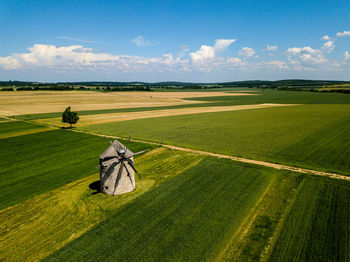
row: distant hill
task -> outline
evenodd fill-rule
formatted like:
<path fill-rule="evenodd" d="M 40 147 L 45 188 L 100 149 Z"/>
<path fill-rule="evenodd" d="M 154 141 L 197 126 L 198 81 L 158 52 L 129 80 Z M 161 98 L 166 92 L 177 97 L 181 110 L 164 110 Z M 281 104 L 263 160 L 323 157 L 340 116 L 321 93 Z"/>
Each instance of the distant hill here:
<path fill-rule="evenodd" d="M 350 84 L 350 81 L 340 81 L 318 80 L 289 79 L 284 80 L 271 81 L 261 80 L 250 80 L 244 81 L 222 82 L 205 83 L 195 82 L 179 82 L 175 81 L 157 82 L 143 82 L 139 81 L 125 82 L 95 81 L 81 82 L 64 82 L 48 83 L 42 82 L 20 81 L 0 81 L 0 86 L 13 86 L 40 85 L 48 85 L 52 84 L 63 85 L 74 85 L 97 86 L 129 86 L 134 85 L 157 86 L 184 86 L 197 85 L 206 86 L 210 85 L 231 86 L 235 86 L 239 87 L 243 86 L 247 87 L 252 86 L 261 86 L 265 85 L 274 86 L 318 86 L 323 85 L 346 84 Z"/>
<path fill-rule="evenodd" d="M 19 91 L 52 90 L 97 90 L 103 92 L 136 91 L 153 91 L 161 89 L 185 90 L 194 89 L 198 90 L 203 89 L 228 88 L 252 88 L 275 89 L 283 91 L 306 91 L 331 92 L 350 93 L 350 81 L 309 80 L 299 79 L 287 79 L 285 80 L 270 81 L 262 80 L 255 80 L 211 83 L 181 82 L 174 81 L 156 82 L 143 82 L 139 81 L 123 82 L 96 81 L 80 82 L 64 82 L 50 83 L 21 81 L 0 81 L 0 91 Z"/>

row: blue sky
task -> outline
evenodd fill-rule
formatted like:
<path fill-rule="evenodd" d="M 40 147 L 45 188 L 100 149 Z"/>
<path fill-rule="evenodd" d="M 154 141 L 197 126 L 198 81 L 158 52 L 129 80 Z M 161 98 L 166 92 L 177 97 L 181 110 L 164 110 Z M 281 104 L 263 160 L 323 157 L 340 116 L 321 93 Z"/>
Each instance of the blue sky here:
<path fill-rule="evenodd" d="M 232 1 L 66 1 L 20 1 L 10 0 L 0 2 L 0 80 L 65 81 L 90 81 L 95 80 L 106 81 L 164 81 L 169 80 L 206 82 L 263 79 L 271 80 L 293 78 L 350 80 L 350 1 L 264 1 L 260 0 Z"/>

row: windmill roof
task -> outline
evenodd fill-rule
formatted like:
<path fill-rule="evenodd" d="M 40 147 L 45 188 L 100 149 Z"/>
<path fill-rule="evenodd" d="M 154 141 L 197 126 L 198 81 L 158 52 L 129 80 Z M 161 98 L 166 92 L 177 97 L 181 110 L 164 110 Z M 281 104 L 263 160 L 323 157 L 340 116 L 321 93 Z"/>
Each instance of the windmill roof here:
<path fill-rule="evenodd" d="M 126 150 L 125 155 L 126 158 L 128 158 L 134 155 L 134 154 L 131 150 L 127 149 L 126 148 L 124 145 L 117 140 L 116 140 L 99 156 L 100 158 L 101 159 L 112 156 L 118 156 L 117 150 L 120 151 L 121 149 Z"/>

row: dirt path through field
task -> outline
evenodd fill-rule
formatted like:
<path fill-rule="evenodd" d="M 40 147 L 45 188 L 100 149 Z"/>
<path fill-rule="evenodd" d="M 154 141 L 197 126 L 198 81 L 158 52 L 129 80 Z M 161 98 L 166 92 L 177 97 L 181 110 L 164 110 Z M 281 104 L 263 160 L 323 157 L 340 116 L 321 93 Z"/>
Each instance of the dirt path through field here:
<path fill-rule="evenodd" d="M 186 148 L 176 146 L 153 142 L 136 139 L 131 139 L 131 141 L 151 144 L 160 146 L 171 149 L 176 150 L 195 153 L 203 155 L 215 157 L 220 158 L 229 159 L 235 161 L 251 164 L 269 167 L 281 170 L 286 170 L 295 172 L 320 176 L 329 177 L 329 178 L 345 180 L 350 181 L 350 176 L 341 175 L 339 174 L 320 171 L 308 169 L 301 168 L 273 163 L 269 162 L 250 159 L 220 154 L 209 152 L 198 150 Z M 84 131 L 71 129 L 70 131 L 84 133 L 103 137 L 110 138 L 121 138 L 119 137 L 111 136 Z"/>
<path fill-rule="evenodd" d="M 220 154 L 215 153 L 192 149 L 169 145 L 137 139 L 131 139 L 131 141 L 144 143 L 156 145 L 172 149 L 177 150 L 195 153 L 220 158 L 229 159 L 235 161 L 252 164 L 269 167 L 281 170 L 286 170 L 301 173 L 327 177 L 335 179 L 339 179 L 343 180 L 350 181 L 350 176 L 346 176 L 334 173 L 325 172 L 314 170 L 301 168 L 273 163 L 269 162 L 250 159 Z M 84 131 L 73 129 L 66 129 L 69 131 L 83 133 L 102 137 L 111 138 L 121 138 L 119 137 L 111 136 L 100 134 Z M 33 123 L 32 121 L 18 120 L 25 122 Z M 48 125 L 48 127 L 54 127 L 49 125 Z"/>

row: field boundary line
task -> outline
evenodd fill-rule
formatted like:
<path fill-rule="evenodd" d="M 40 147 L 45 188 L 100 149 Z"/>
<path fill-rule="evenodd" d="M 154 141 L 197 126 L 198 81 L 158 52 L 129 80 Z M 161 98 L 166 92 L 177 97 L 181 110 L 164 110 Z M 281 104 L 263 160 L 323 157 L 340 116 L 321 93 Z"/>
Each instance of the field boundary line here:
<path fill-rule="evenodd" d="M 171 149 L 176 150 L 195 153 L 203 155 L 210 156 L 218 158 L 229 159 L 235 161 L 240 162 L 262 166 L 268 167 L 280 170 L 285 170 L 299 173 L 308 174 L 327 177 L 335 179 L 350 181 L 350 176 L 341 175 L 339 174 L 320 171 L 302 168 L 285 165 L 279 164 L 263 161 L 257 160 L 238 157 L 221 154 L 204 151 L 187 148 L 154 142 L 137 139 L 131 139 L 131 141 L 145 143 L 160 146 Z M 100 134 L 86 131 L 70 129 L 65 129 L 70 131 L 88 134 L 102 137 L 111 138 L 115 138 L 128 139 L 125 138 Z"/>

